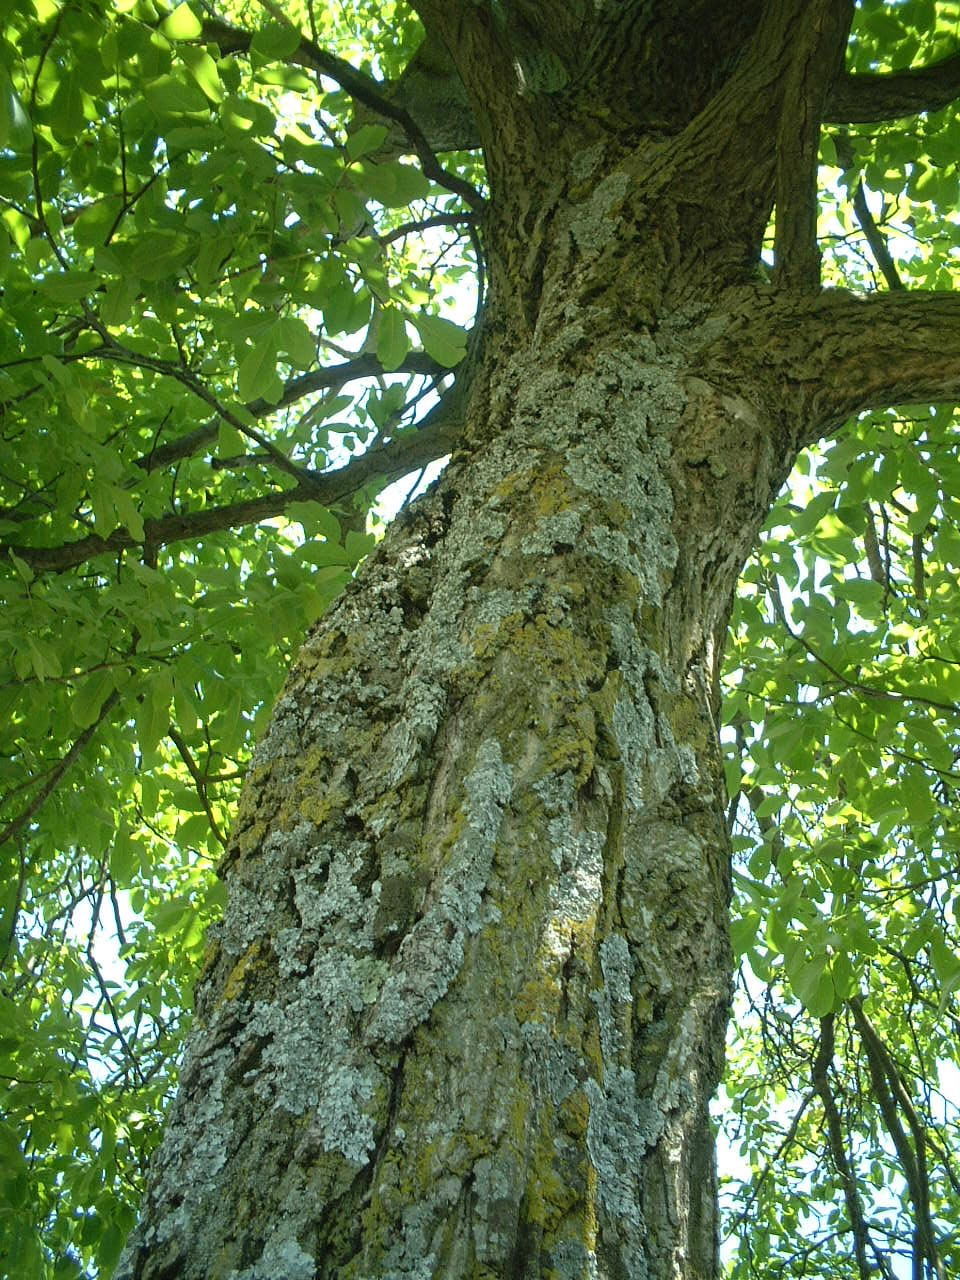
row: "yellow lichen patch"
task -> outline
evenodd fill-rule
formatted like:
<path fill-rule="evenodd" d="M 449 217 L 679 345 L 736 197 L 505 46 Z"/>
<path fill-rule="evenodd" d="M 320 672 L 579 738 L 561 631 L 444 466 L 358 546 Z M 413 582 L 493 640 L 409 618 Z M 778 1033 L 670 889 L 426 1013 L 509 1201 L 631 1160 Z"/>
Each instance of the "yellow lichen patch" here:
<path fill-rule="evenodd" d="M 525 687 L 549 692 L 549 706 L 560 707 L 573 700 L 578 703 L 586 697 L 587 684 L 600 674 L 596 649 L 569 627 L 553 626 L 543 613 L 529 620 L 523 614 L 515 613 L 504 618 L 499 629 L 496 646 L 503 653 L 498 661 L 498 677 L 505 682 L 514 681 L 519 689 Z M 537 680 L 538 673 L 543 673 L 543 680 Z"/>
<path fill-rule="evenodd" d="M 598 1023 L 594 1020 L 588 1026 L 581 1042 L 584 1060 L 586 1064 L 592 1067 L 598 1079 L 603 1079 L 603 1055 Z"/>
<path fill-rule="evenodd" d="M 269 829 L 269 821 L 264 818 L 257 818 L 241 829 L 239 821 L 235 830 L 234 839 L 234 846 L 238 855 L 243 857 L 259 848 Z M 227 860 L 231 860 L 227 854 Z"/>
<path fill-rule="evenodd" d="M 513 499 L 517 493 L 524 494 L 529 493 L 532 484 L 533 468 L 523 468 L 506 475 L 492 490 L 491 497 L 494 501 L 504 501 Z"/>
<path fill-rule="evenodd" d="M 532 494 L 537 514 L 542 517 L 554 515 L 572 507 L 576 496 L 569 478 L 562 465 L 558 464 L 540 473 L 532 488 Z"/>
<path fill-rule="evenodd" d="M 587 1162 L 587 1200 L 584 1244 L 590 1252 L 595 1251 L 598 1233 L 598 1225 L 596 1207 L 598 1195 L 599 1183 L 598 1172 L 591 1162 Z"/>
<path fill-rule="evenodd" d="M 504 638 L 523 623 L 524 614 L 520 611 L 516 611 L 503 617 L 499 623 L 488 623 L 476 625 L 470 632 L 469 640 L 476 658 L 482 660 L 489 658 L 504 646 Z"/>
<path fill-rule="evenodd" d="M 312 822 L 318 827 L 342 812 L 352 799 L 352 795 L 341 789 L 332 789 L 325 794 L 321 793 L 300 792 L 290 807 L 289 816 Z"/>
<path fill-rule="evenodd" d="M 613 528 L 623 528 L 627 526 L 634 515 L 631 508 L 618 499 L 611 497 L 603 501 L 601 505 L 601 518 L 603 523 Z"/>
<path fill-rule="evenodd" d="M 224 999 L 229 1000 L 235 999 L 242 991 L 246 976 L 251 969 L 259 963 L 263 963 L 261 956 L 263 945 L 262 940 L 256 940 L 240 958 L 228 976 L 224 985 L 223 994 Z"/>
<path fill-rule="evenodd" d="M 589 1101 L 583 1089 L 577 1089 L 560 1103 L 558 1110 L 558 1116 L 562 1129 L 575 1139 L 584 1139 L 587 1133 L 590 1111 Z"/>
<path fill-rule="evenodd" d="M 558 1143 L 553 1126 L 544 1125 L 541 1130 L 534 1153 L 528 1193 L 527 1209 L 530 1220 L 542 1226 L 547 1236 L 553 1235 L 575 1209 L 578 1201 L 582 1198 L 583 1188 L 578 1179 L 571 1179 L 569 1168 L 558 1169 Z"/>
<path fill-rule="evenodd" d="M 197 979 L 198 984 L 203 982 L 215 965 L 220 956 L 221 950 L 219 942 L 214 941 L 207 943 L 204 953 L 200 973 Z"/>
<path fill-rule="evenodd" d="M 533 969 L 515 997 L 514 1010 L 519 1021 L 550 1022 L 558 1016 L 562 995 L 562 971 L 573 947 L 574 925 L 573 921 L 551 918 L 544 929 Z"/>
<path fill-rule="evenodd" d="M 517 1018 L 520 1022 L 544 1020 L 544 1016 L 554 1015 L 559 1008 L 561 988 L 558 975 L 542 969 L 528 978 L 518 993 L 515 1001 L 514 1010 Z"/>
<path fill-rule="evenodd" d="M 601 688 L 589 695 L 594 708 L 596 720 L 601 725 L 608 727 L 613 727 L 614 713 L 623 682 L 623 677 L 620 670 L 613 670 L 608 673 Z"/>
<path fill-rule="evenodd" d="M 710 720 L 705 717 L 702 709 L 695 699 L 682 695 L 671 698 L 665 709 L 675 741 L 679 744 L 687 744 L 693 748 L 699 759 L 707 755 L 714 731 Z"/>
<path fill-rule="evenodd" d="M 328 770 L 338 757 L 338 753 L 333 750 L 330 744 L 324 741 L 318 745 L 310 746 L 299 759 L 300 777 L 312 777 L 323 773 Z"/>
<path fill-rule="evenodd" d="M 592 710 L 588 704 L 581 703 L 570 711 L 565 721 L 551 734 L 546 759 L 549 769 L 556 774 L 572 773 L 578 787 L 584 784 L 593 772 L 595 759 L 596 727 Z"/>

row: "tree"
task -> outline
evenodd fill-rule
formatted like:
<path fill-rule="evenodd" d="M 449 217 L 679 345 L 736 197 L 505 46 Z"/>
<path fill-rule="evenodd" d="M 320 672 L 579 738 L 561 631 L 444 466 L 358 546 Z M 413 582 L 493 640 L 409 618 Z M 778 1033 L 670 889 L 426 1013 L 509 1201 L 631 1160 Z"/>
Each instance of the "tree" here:
<path fill-rule="evenodd" d="M 950 402 L 960 389 L 960 312 L 950 262 L 960 75 L 953 4 L 780 0 L 671 4 L 456 0 L 280 7 L 19 0 L 5 20 L 0 92 L 5 196 L 3 524 L 10 730 L 3 746 L 5 905 L 6 1244 L 8 1273 L 86 1274 L 115 1264 L 155 1133 L 144 1117 L 170 1087 L 182 991 L 222 903 L 205 872 L 218 845 L 227 906 L 207 937 L 190 1042 L 121 1277 L 705 1277 L 717 1275 L 718 1214 L 709 1105 L 720 1077 L 734 966 L 727 915 L 756 1019 L 735 1028 L 730 1124 L 750 1162 L 734 1212 L 735 1275 L 891 1275 L 902 1251 L 920 1277 L 956 1267 L 959 1183 L 948 1150 L 957 1115 L 937 1092 L 956 1053 L 957 683 L 955 476 Z M 450 456 L 442 477 L 377 539 L 366 513 L 384 483 Z M 475 271 L 478 315 L 468 335 L 455 323 L 457 283 Z M 121 985 L 99 939 L 107 911 L 128 973 Z"/>

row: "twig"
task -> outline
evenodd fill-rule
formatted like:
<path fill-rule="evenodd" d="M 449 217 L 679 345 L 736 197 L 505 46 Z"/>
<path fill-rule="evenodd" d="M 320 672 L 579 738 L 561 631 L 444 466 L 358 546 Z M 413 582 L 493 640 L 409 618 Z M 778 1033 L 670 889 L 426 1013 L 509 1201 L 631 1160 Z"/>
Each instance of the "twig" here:
<path fill-rule="evenodd" d="M 215 820 L 206 790 L 207 780 L 201 772 L 186 742 L 175 726 L 171 724 L 168 730 L 168 735 L 176 747 L 194 782 L 198 797 L 203 807 L 212 831 L 221 847 L 226 848 L 227 841 Z"/>
<path fill-rule="evenodd" d="M 90 741 L 109 713 L 119 700 L 121 692 L 116 688 L 104 701 L 94 722 L 81 733 L 49 774 L 47 779 L 27 806 L 0 831 L 0 845 L 16 837 L 33 818 Z"/>
<path fill-rule="evenodd" d="M 854 1249 L 860 1280 L 870 1280 L 871 1269 L 867 1256 L 869 1232 L 865 1222 L 854 1175 L 845 1149 L 840 1114 L 830 1085 L 828 1073 L 833 1063 L 835 1040 L 835 1017 L 832 1013 L 820 1019 L 820 1039 L 812 1071 L 812 1083 L 823 1105 L 827 1126 L 828 1145 L 834 1167 L 841 1182 L 854 1242 Z"/>

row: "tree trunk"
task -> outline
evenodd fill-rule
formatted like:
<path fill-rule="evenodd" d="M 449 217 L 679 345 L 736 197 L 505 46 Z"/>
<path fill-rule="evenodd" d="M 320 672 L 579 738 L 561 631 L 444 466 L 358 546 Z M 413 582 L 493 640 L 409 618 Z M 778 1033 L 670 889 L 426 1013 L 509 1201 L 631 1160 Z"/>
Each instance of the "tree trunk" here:
<path fill-rule="evenodd" d="M 409 1280 L 523 1277 L 705 1280 L 716 1275 L 717 1230 L 709 1102 L 720 1073 L 732 967 L 726 933 L 729 875 L 717 714 L 717 666 L 736 576 L 797 450 L 797 428 L 762 375 L 765 352 L 734 347 L 731 336 L 760 295 L 750 282 L 772 198 L 772 151 L 759 155 L 749 124 L 770 134 L 770 96 L 782 76 L 792 5 L 772 5 L 783 26 L 727 80 L 706 34 L 688 59 L 672 59 L 673 85 L 686 75 L 692 122 L 671 120 L 668 140 L 641 143 L 633 120 L 613 131 L 592 85 L 581 114 L 552 127 L 548 110 L 494 84 L 481 122 L 495 191 L 485 230 L 492 287 L 485 324 L 463 372 L 463 446 L 432 493 L 401 516 L 355 582 L 307 640 L 255 758 L 225 870 L 230 901 L 197 993 L 197 1023 L 142 1218 L 118 1274 L 143 1280 Z M 754 31 L 754 5 L 716 35 L 729 62 Z M 471 45 L 460 64 L 471 91 Z M 705 172 L 725 179 L 702 192 Z"/>
<path fill-rule="evenodd" d="M 456 457 L 434 492 L 400 519 L 354 585 L 306 643 L 254 761 L 227 871 L 231 900 L 197 997 L 197 1027 L 127 1276 L 269 1279 L 280 1277 L 707 1277 L 716 1274 L 713 1145 L 707 1109 L 721 1066 L 731 967 L 727 941 L 728 861 L 716 712 L 716 663 L 736 574 L 786 465 L 763 441 L 753 406 L 698 376 L 695 329 L 664 324 L 658 335 L 583 343 L 591 321 L 574 313 L 549 342 L 531 343 L 497 366 L 488 415 L 505 423 L 480 450 Z"/>

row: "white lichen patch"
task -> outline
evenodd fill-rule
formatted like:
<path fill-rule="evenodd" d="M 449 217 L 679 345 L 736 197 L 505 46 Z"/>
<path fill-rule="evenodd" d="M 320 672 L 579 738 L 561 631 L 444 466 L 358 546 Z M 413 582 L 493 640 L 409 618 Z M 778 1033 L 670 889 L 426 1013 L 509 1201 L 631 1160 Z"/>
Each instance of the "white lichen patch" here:
<path fill-rule="evenodd" d="M 576 509 L 570 509 L 551 516 L 542 517 L 537 523 L 536 528 L 521 541 L 521 552 L 530 555 L 551 555 L 561 547 L 576 547 L 583 523 L 581 514 Z"/>
<path fill-rule="evenodd" d="M 483 590 L 471 587 L 467 598 L 473 610 L 473 621 L 479 626 L 492 626 L 497 629 L 505 618 L 518 614 L 531 614 L 537 593 L 536 588 L 526 587 L 521 589 L 497 588 Z"/>
<path fill-rule="evenodd" d="M 279 1003 L 258 1002 L 248 1025 L 248 1033 L 266 1041 L 258 1064 L 244 1079 L 268 1105 L 295 1115 L 311 1112 L 311 1132 L 323 1150 L 336 1151 L 358 1165 L 365 1163 L 374 1143 L 374 1123 L 369 1109 L 380 1075 L 367 1056 L 358 1053 L 351 1032 L 352 1017 L 363 1009 L 363 987 L 371 961 L 347 956 L 336 958 L 327 949 L 317 955 L 311 972 L 297 981 L 295 988 Z"/>
<path fill-rule="evenodd" d="M 578 247 L 584 256 L 596 256 L 609 245 L 611 231 L 617 209 L 622 204 L 630 189 L 631 179 L 627 174 L 621 172 L 610 174 L 595 185 L 587 199 L 581 204 L 569 221 L 570 229 Z"/>
<path fill-rule="evenodd" d="M 317 1261 L 302 1249 L 295 1238 L 274 1238 L 269 1241 L 257 1263 L 240 1271 L 233 1270 L 227 1280 L 281 1280 L 316 1280 Z"/>
<path fill-rule="evenodd" d="M 405 938 L 398 953 L 397 964 L 387 980 L 366 1033 L 367 1043 L 399 1044 L 427 1016 L 434 1005 L 445 994 L 463 962 L 466 938 L 482 926 L 481 900 L 489 878 L 504 808 L 510 796 L 512 772 L 503 760 L 499 743 L 494 739 L 486 739 L 478 749 L 474 766 L 463 782 L 466 795 L 465 830 L 448 856 L 440 884 L 428 909 Z"/>
<path fill-rule="evenodd" d="M 601 1231 L 615 1241 L 625 1269 L 622 1273 L 627 1280 L 646 1280 L 648 1272 L 645 1256 L 646 1225 L 643 1209 L 643 1166 L 648 1144 L 636 1129 L 637 1103 L 634 1074 L 629 1068 L 613 1068 L 606 1071 L 602 1085 L 592 1078 L 587 1080 L 585 1090 L 590 1109 L 587 1133 L 587 1150 L 597 1175 L 597 1195 L 601 1216 Z"/>
<path fill-rule="evenodd" d="M 574 831 L 571 817 L 576 780 L 570 771 L 548 774 L 534 785 L 534 791 L 542 801 L 547 818 L 547 831 L 552 862 L 560 873 L 551 888 L 551 929 L 562 954 L 569 949 L 569 923 L 585 923 L 599 908 L 602 898 L 603 849 L 604 839 L 602 833 L 589 830 Z"/>

